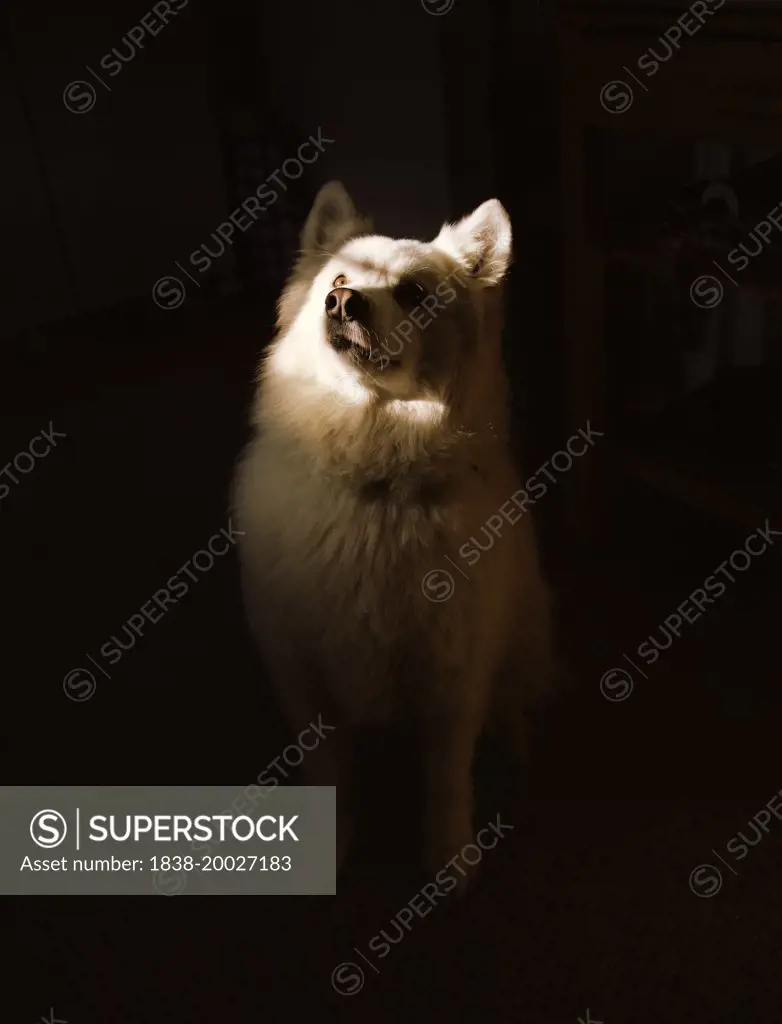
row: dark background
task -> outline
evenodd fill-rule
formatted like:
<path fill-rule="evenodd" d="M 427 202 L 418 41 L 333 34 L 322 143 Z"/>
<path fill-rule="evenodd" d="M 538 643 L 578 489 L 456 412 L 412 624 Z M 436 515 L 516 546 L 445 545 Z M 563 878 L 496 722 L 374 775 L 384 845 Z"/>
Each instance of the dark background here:
<path fill-rule="evenodd" d="M 4 784 L 249 784 L 289 741 L 242 621 L 235 557 L 227 555 L 127 653 L 86 702 L 69 701 L 61 685 L 227 521 L 228 482 L 243 442 L 257 359 L 273 332 L 275 299 L 290 267 L 300 227 L 320 184 L 339 177 L 381 233 L 427 238 L 493 194 L 503 200 L 515 225 L 515 262 L 508 285 L 507 358 L 521 449 L 531 471 L 557 450 L 587 414 L 613 445 L 622 432 L 577 383 L 595 362 L 572 328 L 585 297 L 572 293 L 564 267 L 573 259 L 572 155 L 564 142 L 563 99 L 580 85 L 566 69 L 566 6 L 547 1 L 461 0 L 440 15 L 417 0 L 386 5 L 191 1 L 95 94 L 94 108 L 75 114 L 62 101 L 67 83 L 84 79 L 149 9 L 129 2 L 47 8 L 12 1 L 0 18 L 3 129 L 0 357 L 1 464 L 50 424 L 68 436 L 0 501 L 5 693 L 1 754 Z M 674 1020 L 732 1024 L 779 1020 L 782 821 L 776 821 L 713 898 L 699 898 L 687 883 L 692 869 L 714 857 L 780 789 L 779 561 L 768 553 L 659 659 L 625 703 L 605 701 L 598 684 L 751 532 L 748 525 L 621 474 L 599 449 L 600 483 L 582 491 L 574 469 L 535 512 L 557 597 L 562 644 L 573 684 L 540 719 L 528 773 L 517 779 L 492 749 L 481 753 L 477 815 L 514 822 L 514 834 L 485 859 L 472 893 L 420 920 L 352 998 L 334 992 L 330 972 L 380 931 L 420 888 L 414 827 L 415 763 L 406 747 L 378 747 L 366 769 L 376 808 L 337 897 L 255 901 L 5 897 L 4 1019 L 35 1022 L 50 1012 L 72 1024 L 112 1021 L 285 1021 L 307 1015 L 371 1021 L 506 1020 L 630 1022 Z M 334 141 L 253 227 L 169 310 L 155 304 L 152 287 L 204 242 L 240 201 L 318 131 Z M 659 33 L 636 32 L 638 53 Z M 662 28 L 681 12 L 668 4 Z"/>

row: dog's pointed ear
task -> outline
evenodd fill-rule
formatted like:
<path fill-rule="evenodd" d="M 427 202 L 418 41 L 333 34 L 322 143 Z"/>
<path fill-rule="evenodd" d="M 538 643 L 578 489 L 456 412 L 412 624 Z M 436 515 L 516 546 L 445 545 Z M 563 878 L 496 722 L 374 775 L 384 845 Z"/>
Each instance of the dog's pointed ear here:
<path fill-rule="evenodd" d="M 350 196 L 342 183 L 338 181 L 330 181 L 322 187 L 316 197 L 302 232 L 301 239 L 301 249 L 306 253 L 315 253 L 321 251 L 335 251 L 351 237 L 371 230 L 371 222 L 359 214 Z"/>
<path fill-rule="evenodd" d="M 467 275 L 485 286 L 498 285 L 506 275 L 512 256 L 512 230 L 509 216 L 498 199 L 489 199 L 456 224 L 444 224 L 434 243 L 459 261 Z"/>

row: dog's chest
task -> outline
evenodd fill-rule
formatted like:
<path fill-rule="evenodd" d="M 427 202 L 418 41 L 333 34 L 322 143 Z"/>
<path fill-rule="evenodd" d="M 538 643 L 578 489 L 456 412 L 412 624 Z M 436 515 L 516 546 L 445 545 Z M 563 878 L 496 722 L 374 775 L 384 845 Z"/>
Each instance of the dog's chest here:
<path fill-rule="evenodd" d="M 456 510 L 454 481 L 441 476 L 424 475 L 410 478 L 379 477 L 363 480 L 360 484 L 337 488 L 318 512 L 319 527 L 315 532 L 319 550 L 312 554 L 330 573 L 344 594 L 353 594 L 367 610 L 376 602 L 385 601 L 394 593 L 408 592 L 414 576 L 426 571 L 432 558 L 443 547 L 452 531 Z"/>
<path fill-rule="evenodd" d="M 395 716 L 400 706 L 409 703 L 399 688 L 413 687 L 428 674 L 430 634 L 426 621 L 433 607 L 422 594 L 422 580 L 435 564 L 451 530 L 452 510 L 449 486 L 431 479 L 417 482 L 376 478 L 355 486 L 325 484 L 319 498 L 296 512 L 298 539 L 289 534 L 287 548 L 297 563 L 296 601 L 301 613 L 299 623 L 317 649 L 341 704 L 361 711 L 362 718 L 376 716 L 379 721 Z"/>

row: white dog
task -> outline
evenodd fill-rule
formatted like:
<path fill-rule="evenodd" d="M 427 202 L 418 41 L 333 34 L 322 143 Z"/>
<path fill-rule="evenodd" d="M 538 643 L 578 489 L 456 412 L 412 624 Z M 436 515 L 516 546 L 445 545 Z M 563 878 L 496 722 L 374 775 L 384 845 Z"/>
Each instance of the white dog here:
<path fill-rule="evenodd" d="M 321 189 L 302 233 L 302 254 L 279 301 L 278 333 L 262 364 L 253 418 L 255 435 L 238 465 L 233 501 L 243 536 L 240 547 L 246 606 L 265 662 L 291 726 L 296 732 L 321 716 L 336 727 L 302 763 L 305 784 L 338 786 L 339 862 L 344 855 L 350 832 L 351 735 L 355 727 L 410 718 L 420 727 L 425 779 L 426 867 L 436 871 L 472 840 L 472 762 L 477 739 L 490 720 L 506 725 L 516 746 L 523 742 L 524 710 L 547 689 L 553 667 L 549 597 L 540 569 L 532 520 L 522 512 L 501 538 L 468 566 L 459 551 L 521 488 L 506 440 L 508 393 L 501 357 L 502 285 L 511 257 L 511 227 L 505 209 L 493 198 L 455 225 L 445 225 L 432 243 L 375 236 L 339 182 Z"/>

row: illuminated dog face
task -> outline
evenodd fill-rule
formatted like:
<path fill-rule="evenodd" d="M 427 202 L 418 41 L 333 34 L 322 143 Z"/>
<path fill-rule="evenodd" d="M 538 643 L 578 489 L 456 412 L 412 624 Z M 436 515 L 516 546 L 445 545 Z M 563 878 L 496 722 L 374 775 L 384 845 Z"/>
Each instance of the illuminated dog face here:
<path fill-rule="evenodd" d="M 505 276 L 511 257 L 511 226 L 506 212 L 497 200 L 488 200 L 456 225 L 445 225 L 432 243 L 372 235 L 370 223 L 359 215 L 341 183 L 331 182 L 319 192 L 301 236 L 302 254 L 279 303 L 281 334 L 276 355 L 277 365 L 293 376 L 302 375 L 333 388 L 340 382 L 363 392 L 368 399 L 413 401 L 442 397 L 481 342 L 490 301 Z"/>

